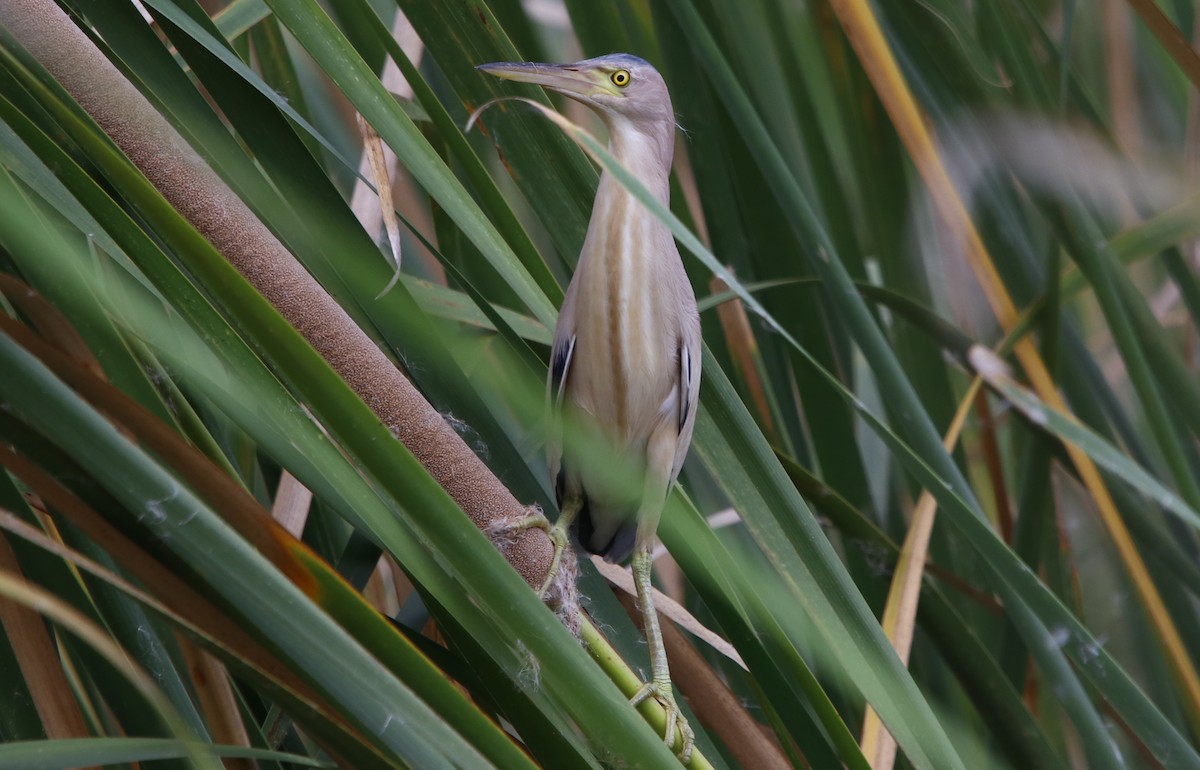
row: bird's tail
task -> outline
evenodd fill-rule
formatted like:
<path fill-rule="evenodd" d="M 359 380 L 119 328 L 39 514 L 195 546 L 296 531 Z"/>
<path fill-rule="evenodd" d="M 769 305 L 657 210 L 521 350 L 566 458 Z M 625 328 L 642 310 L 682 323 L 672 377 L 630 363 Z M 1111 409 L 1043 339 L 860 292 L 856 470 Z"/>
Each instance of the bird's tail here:
<path fill-rule="evenodd" d="M 635 545 L 637 529 L 636 509 L 632 511 L 597 508 L 585 500 L 577 519 L 577 535 L 581 546 L 590 553 L 600 555 L 608 562 L 619 563 L 631 554 Z"/>

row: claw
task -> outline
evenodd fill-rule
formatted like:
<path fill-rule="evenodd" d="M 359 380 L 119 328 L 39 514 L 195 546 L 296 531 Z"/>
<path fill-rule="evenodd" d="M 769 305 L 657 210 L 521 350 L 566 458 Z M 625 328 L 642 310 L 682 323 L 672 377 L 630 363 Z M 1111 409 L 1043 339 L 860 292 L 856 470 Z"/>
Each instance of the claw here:
<path fill-rule="evenodd" d="M 553 552 L 551 564 L 547 572 L 546 578 L 539 592 L 539 596 L 544 600 L 548 597 L 550 589 L 558 575 L 563 554 L 570 542 L 566 530 L 556 525 L 546 531 L 553 544 Z"/>
<path fill-rule="evenodd" d="M 539 597 L 544 600 L 548 599 L 549 592 L 558 574 L 563 554 L 569 543 L 569 539 L 566 527 L 562 526 L 562 521 L 552 525 L 544 514 L 535 513 L 504 527 L 505 532 L 518 532 L 530 529 L 542 529 L 551 540 L 553 545 L 553 551 L 552 560 L 545 580 L 539 592 Z"/>
<path fill-rule="evenodd" d="M 648 698 L 652 698 L 660 704 L 666 713 L 666 726 L 664 734 L 664 743 L 674 751 L 677 733 L 681 741 L 681 746 L 677 755 L 683 765 L 689 765 L 693 753 L 695 739 L 694 732 L 675 700 L 670 683 L 664 685 L 656 682 L 646 682 L 630 700 L 631 705 L 636 706 Z"/>

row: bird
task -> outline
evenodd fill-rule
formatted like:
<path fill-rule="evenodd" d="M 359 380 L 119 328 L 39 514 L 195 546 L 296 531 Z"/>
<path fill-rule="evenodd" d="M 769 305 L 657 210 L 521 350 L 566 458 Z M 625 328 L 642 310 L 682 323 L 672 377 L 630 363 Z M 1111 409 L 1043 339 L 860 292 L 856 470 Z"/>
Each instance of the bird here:
<path fill-rule="evenodd" d="M 547 381 L 547 404 L 554 418 L 547 444 L 547 460 L 560 514 L 549 533 L 555 545 L 553 567 L 542 592 L 544 596 L 572 535 L 580 547 L 615 563 L 630 557 L 651 660 L 652 677 L 631 699 L 634 704 L 654 697 L 668 713 L 664 741 L 672 748 L 681 736 L 680 759 L 689 762 L 695 737 L 675 699 L 651 590 L 651 555 L 664 503 L 688 452 L 695 423 L 701 372 L 701 332 L 695 296 L 670 229 L 606 169 L 601 175 L 582 249 L 557 319 Z M 566 64 L 499 62 L 481 65 L 477 69 L 499 78 L 540 85 L 586 105 L 599 115 L 607 128 L 609 153 L 663 205 L 669 205 L 669 180 L 674 153 L 676 120 L 665 80 L 650 62 L 623 52 Z M 613 483 L 610 463 L 562 430 L 578 424 L 583 433 L 597 434 L 641 476 L 639 484 Z M 546 526 L 544 517 L 530 525 Z"/>

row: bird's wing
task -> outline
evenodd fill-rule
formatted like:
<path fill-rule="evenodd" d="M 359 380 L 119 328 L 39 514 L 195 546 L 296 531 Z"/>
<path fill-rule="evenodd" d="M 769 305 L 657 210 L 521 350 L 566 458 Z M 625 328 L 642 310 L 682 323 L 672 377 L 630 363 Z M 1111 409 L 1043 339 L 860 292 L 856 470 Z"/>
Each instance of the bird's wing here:
<path fill-rule="evenodd" d="M 678 418 L 678 429 L 681 435 L 695 405 L 692 394 L 693 368 L 693 362 L 690 349 L 687 343 L 682 342 L 678 353 L 680 369 L 679 373 L 678 392 L 679 413 Z"/>
<path fill-rule="evenodd" d="M 566 382 L 577 338 L 574 334 L 555 340 L 552 350 L 549 378 L 549 389 L 548 396 L 551 400 L 552 408 L 556 411 L 560 410 Z"/>
<path fill-rule="evenodd" d="M 677 387 L 678 415 L 678 436 L 671 476 L 672 481 L 678 476 L 690 445 L 698 401 L 700 381 L 700 350 L 698 329 L 695 334 L 686 334 L 679 347 L 679 373 Z"/>
<path fill-rule="evenodd" d="M 564 478 L 562 472 L 562 438 L 561 433 L 562 403 L 577 338 L 575 334 L 564 334 L 556 337 L 552 348 L 549 375 L 547 383 L 547 400 L 550 427 L 547 442 L 547 457 L 557 503 L 561 506 L 564 492 Z"/>

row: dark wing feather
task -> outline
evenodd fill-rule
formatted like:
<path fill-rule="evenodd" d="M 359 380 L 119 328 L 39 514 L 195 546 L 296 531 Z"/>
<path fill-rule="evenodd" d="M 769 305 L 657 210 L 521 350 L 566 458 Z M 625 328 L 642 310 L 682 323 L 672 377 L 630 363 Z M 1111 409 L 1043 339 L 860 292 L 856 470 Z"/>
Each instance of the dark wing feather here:
<path fill-rule="evenodd" d="M 679 413 L 678 430 L 682 433 L 693 405 L 691 394 L 692 390 L 691 385 L 693 376 L 691 355 L 687 343 L 682 343 L 679 349 L 680 371 L 678 390 Z"/>
<path fill-rule="evenodd" d="M 677 401 L 679 438 L 671 477 L 672 481 L 677 477 L 681 469 L 691 441 L 699 393 L 701 363 L 696 354 L 700 347 L 697 328 L 690 335 L 685 327 L 685 334 L 679 345 L 679 374 L 676 393 Z"/>
<path fill-rule="evenodd" d="M 556 410 L 560 408 L 565 384 L 576 343 L 576 336 L 573 335 L 563 340 L 561 344 L 556 345 L 552 353 L 550 372 L 550 388 L 553 405 Z"/>
<path fill-rule="evenodd" d="M 557 420 L 561 413 L 563 395 L 576 342 L 576 335 L 557 339 L 552 350 L 548 386 L 548 401 L 553 420 Z M 551 440 L 549 450 L 551 470 L 554 475 L 553 483 L 557 503 L 561 507 L 565 491 L 566 473 L 563 463 L 561 443 Z"/>

